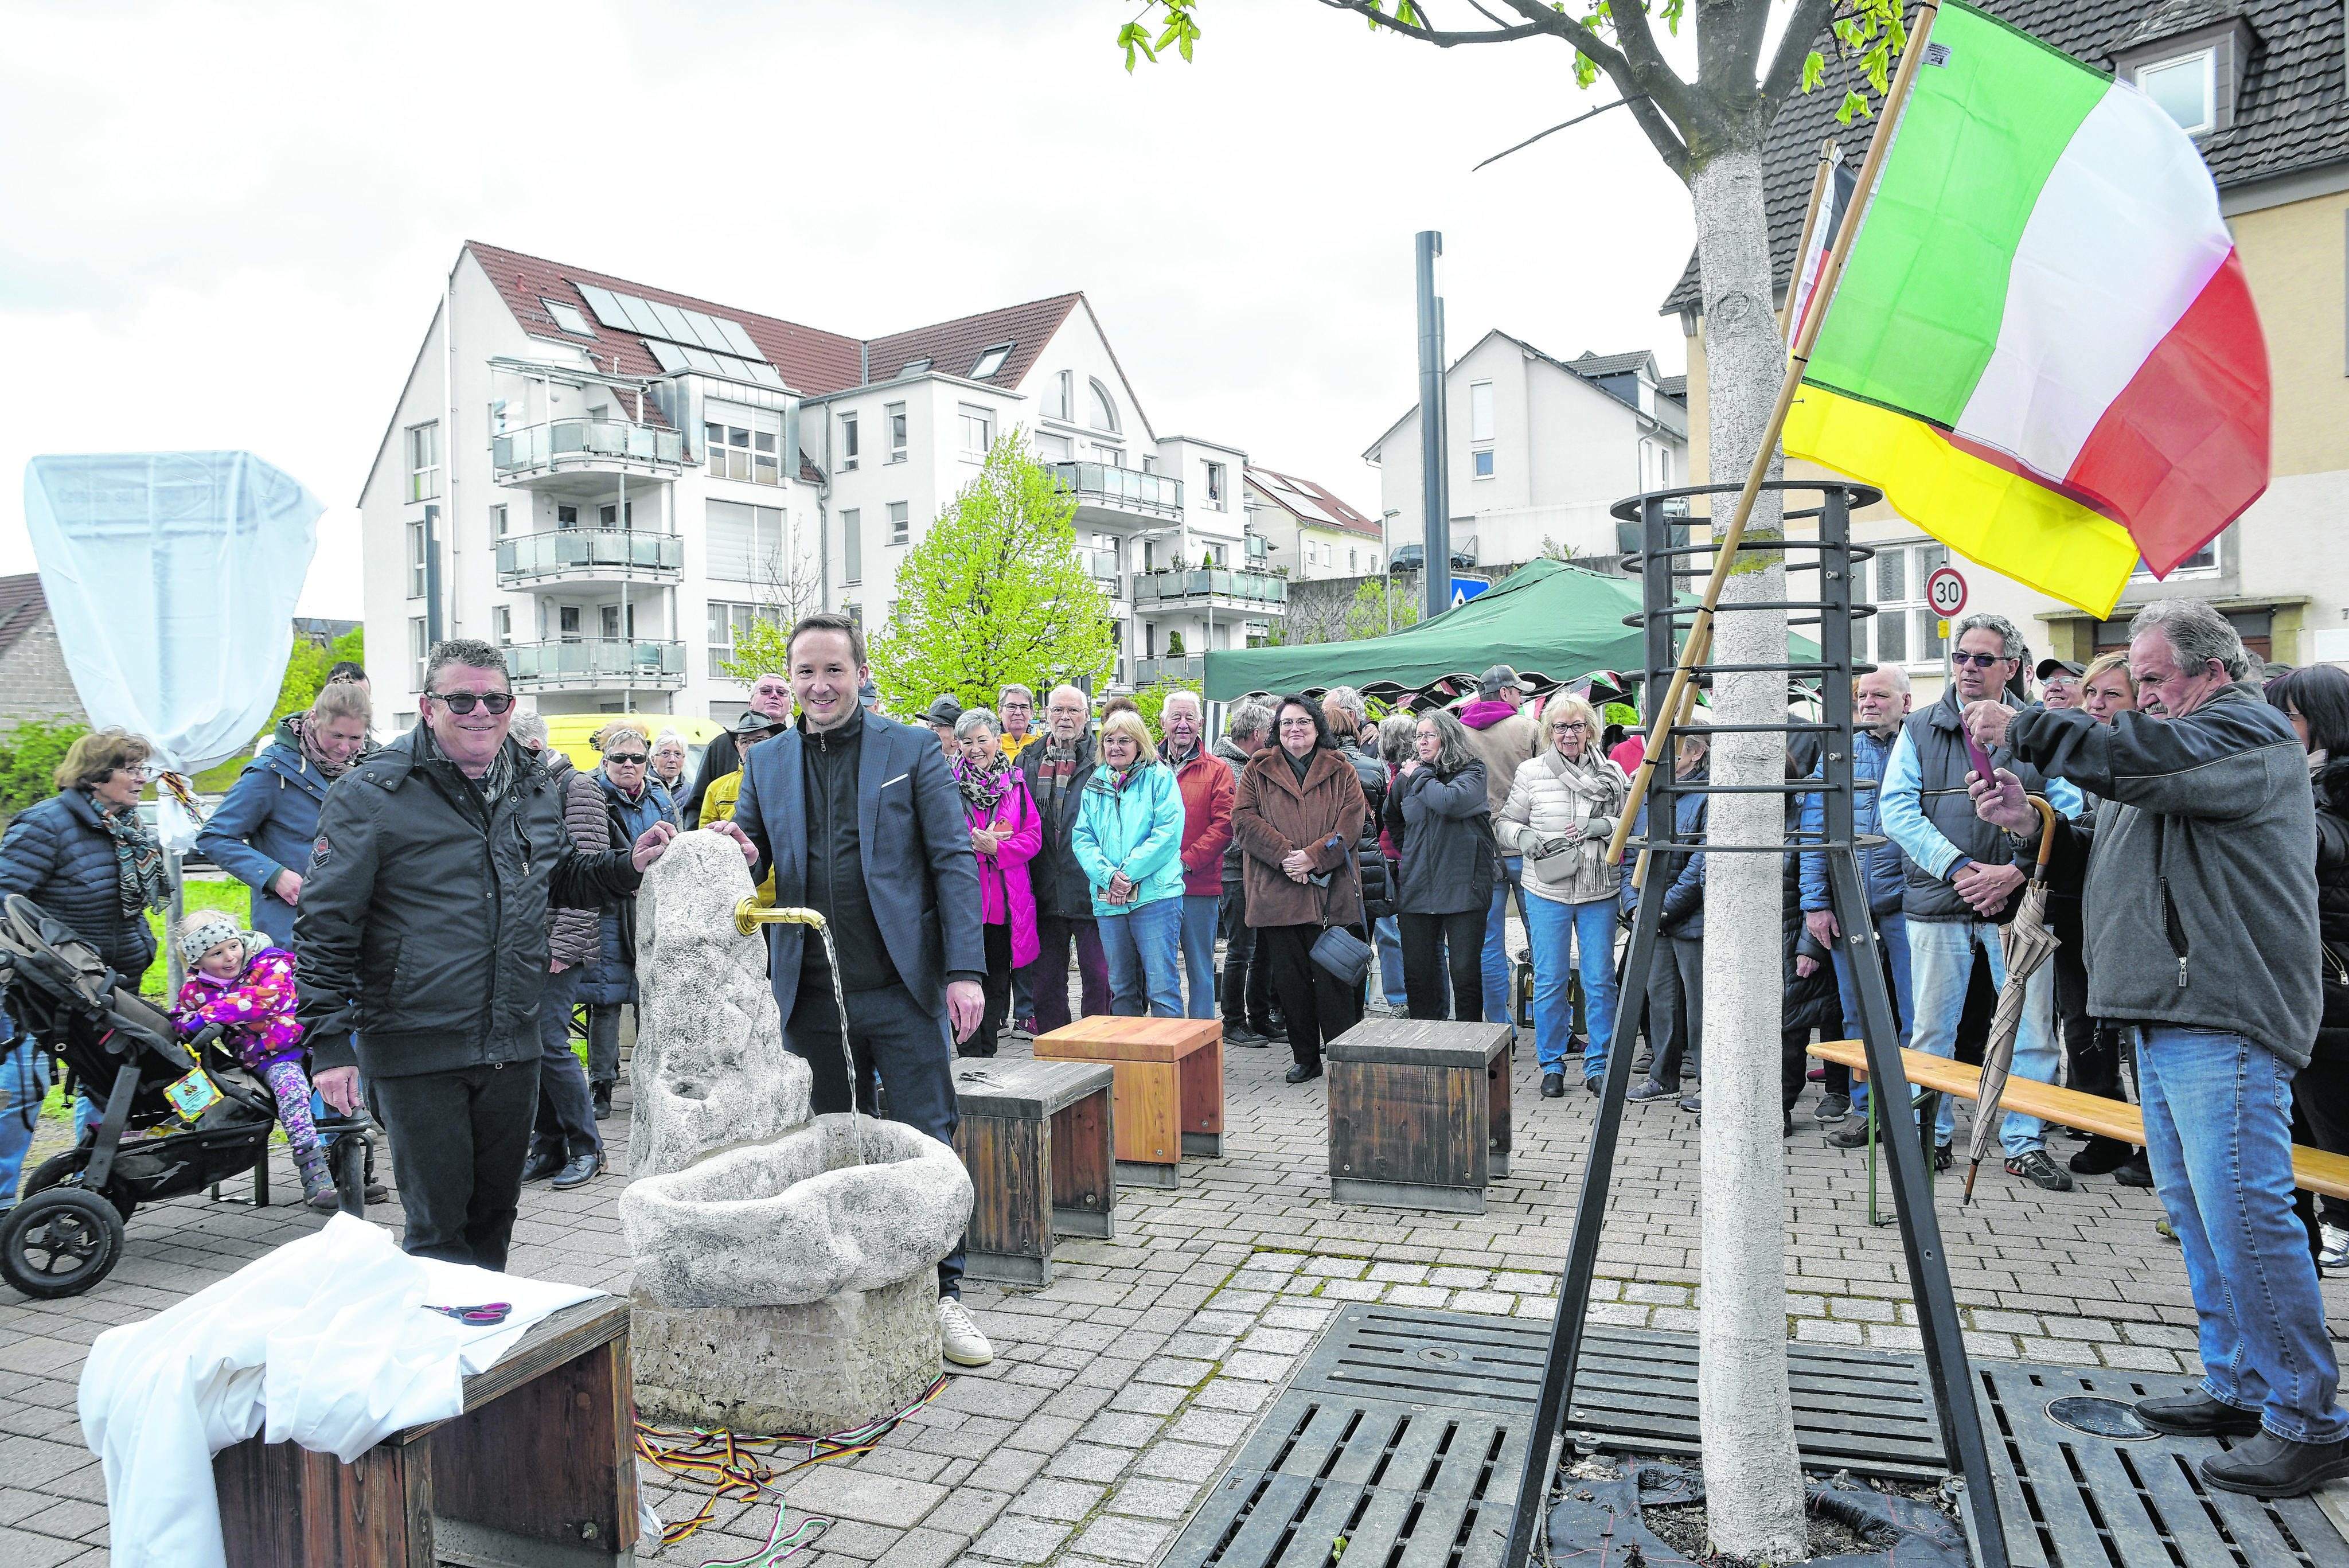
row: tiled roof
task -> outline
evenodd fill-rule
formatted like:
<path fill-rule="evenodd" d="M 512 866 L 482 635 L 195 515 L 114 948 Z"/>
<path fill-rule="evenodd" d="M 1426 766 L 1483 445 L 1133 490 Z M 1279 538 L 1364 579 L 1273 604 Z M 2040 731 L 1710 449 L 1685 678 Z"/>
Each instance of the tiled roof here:
<path fill-rule="evenodd" d="M 2349 95 L 2344 91 L 2344 6 L 2330 0 L 2161 0 L 2150 7 L 2141 0 L 1988 0 L 1982 8 L 2103 71 L 2112 70 L 2111 52 L 2240 15 L 2256 34 L 2233 126 L 2199 139 L 2206 161 L 2220 187 L 2349 159 Z M 1775 282 L 1789 275 L 1822 139 L 1834 134 L 1855 168 L 1866 151 L 1876 119 L 1843 129 L 1833 119 L 1840 95 L 1831 85 L 1789 99 L 1772 126 L 1765 153 L 1765 208 Z M 1663 315 L 1701 307 L 1697 265 L 1693 251 L 1683 275 L 1661 306 Z"/>
<path fill-rule="evenodd" d="M 935 372 L 968 379 L 985 350 L 1009 342 L 1014 346 L 1006 361 L 987 383 L 1007 389 L 1017 387 L 1037 360 L 1045 344 L 1076 306 L 1082 296 L 1071 293 L 872 339 L 869 362 L 874 381 L 886 381 L 897 376 L 907 363 L 926 359 Z"/>
<path fill-rule="evenodd" d="M 1685 402 L 1688 390 L 1688 375 L 1682 374 L 1661 379 L 1658 383 L 1658 394 Z"/>
<path fill-rule="evenodd" d="M 860 379 L 859 340 L 727 306 L 470 241 L 468 246 L 522 327 L 534 336 L 587 349 L 609 370 L 624 376 L 651 378 L 663 373 L 639 335 L 597 325 L 593 341 L 563 331 L 542 306 L 543 297 L 573 305 L 593 325 L 596 315 L 574 284 L 584 282 L 639 297 L 737 321 L 792 388 L 803 392 L 831 391 L 856 385 Z"/>
<path fill-rule="evenodd" d="M 1568 368 L 1587 378 L 1595 378 L 1634 372 L 1652 360 L 1652 353 L 1643 349 L 1604 356 L 1587 350 L 1576 359 L 1568 363 Z"/>
<path fill-rule="evenodd" d="M 1340 500 L 1320 484 L 1267 469 L 1249 465 L 1245 472 L 1247 482 L 1262 494 L 1287 512 L 1302 526 L 1335 529 L 1376 539 L 1384 537 L 1379 524 Z"/>
<path fill-rule="evenodd" d="M 0 576 L 0 652 L 7 649 L 48 612 L 37 573 Z"/>

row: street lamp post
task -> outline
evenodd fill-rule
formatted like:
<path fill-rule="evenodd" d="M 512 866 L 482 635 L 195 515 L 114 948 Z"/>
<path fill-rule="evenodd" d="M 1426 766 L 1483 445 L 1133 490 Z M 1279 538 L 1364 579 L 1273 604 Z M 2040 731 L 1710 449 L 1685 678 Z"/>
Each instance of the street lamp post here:
<path fill-rule="evenodd" d="M 1423 520 L 1423 619 L 1432 619 L 1448 609 L 1451 596 L 1447 453 L 1444 372 L 1444 303 L 1437 292 L 1437 263 L 1443 250 L 1440 232 L 1423 230 L 1415 236 L 1418 344 L 1421 402 L 1421 443 Z"/>

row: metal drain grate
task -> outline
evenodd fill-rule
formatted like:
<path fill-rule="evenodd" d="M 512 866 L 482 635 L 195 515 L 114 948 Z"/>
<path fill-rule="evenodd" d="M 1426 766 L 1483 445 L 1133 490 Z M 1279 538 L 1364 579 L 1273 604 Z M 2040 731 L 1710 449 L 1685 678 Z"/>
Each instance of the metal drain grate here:
<path fill-rule="evenodd" d="M 2261 1500 L 2209 1489 L 2198 1473 L 2199 1461 L 2229 1446 L 2222 1440 L 2163 1437 L 2127 1439 L 2092 1436 L 2057 1423 L 2046 1409 L 2057 1398 L 2091 1395 L 2124 1401 L 2190 1391 L 2199 1384 L 2178 1376 L 1993 1362 L 1975 1363 L 2012 1563 L 2025 1568 L 2349 1568 L 2349 1545 L 2312 1499 Z"/>
<path fill-rule="evenodd" d="M 1485 1407 L 1528 1417 L 1534 1407 L 1550 1334 L 1547 1323 L 1361 1305 L 1348 1309 L 1299 1371 L 1290 1387 L 1341 1395 Z M 1788 1349 L 1799 1455 L 1805 1466 L 1893 1478 L 1937 1478 L 1947 1473 L 1937 1417 L 1920 1361 L 1911 1357 L 1799 1344 Z M 1586 1331 L 1568 1429 L 1583 1441 L 1644 1453 L 1693 1455 L 1699 1451 L 1695 1335 L 1592 1326 Z"/>

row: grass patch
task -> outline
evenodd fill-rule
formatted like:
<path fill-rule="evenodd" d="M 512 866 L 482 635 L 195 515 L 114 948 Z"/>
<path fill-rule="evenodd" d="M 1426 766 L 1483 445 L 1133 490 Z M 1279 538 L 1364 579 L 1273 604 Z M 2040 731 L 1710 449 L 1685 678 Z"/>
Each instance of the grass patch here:
<path fill-rule="evenodd" d="M 203 909 L 221 909 L 243 925 L 250 917 L 252 890 L 246 884 L 233 878 L 190 880 L 183 881 L 183 904 L 188 914 Z M 155 959 L 140 983 L 141 994 L 168 1005 L 172 999 L 166 994 L 167 972 L 166 934 L 163 916 L 150 910 L 145 917 L 158 941 Z"/>

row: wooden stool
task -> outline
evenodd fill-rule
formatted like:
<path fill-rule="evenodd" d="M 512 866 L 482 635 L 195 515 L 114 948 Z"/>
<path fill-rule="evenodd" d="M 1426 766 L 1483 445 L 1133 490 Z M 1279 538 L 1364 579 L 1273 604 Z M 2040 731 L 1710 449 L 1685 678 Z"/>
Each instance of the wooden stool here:
<path fill-rule="evenodd" d="M 1220 1157 L 1223 1117 L 1223 1066 L 1221 1024 L 1214 1020 L 1090 1016 L 1034 1039 L 1032 1054 L 1039 1059 L 1107 1061 L 1113 1065 L 1117 1176 L 1120 1184 L 1168 1189 L 1177 1188 L 1182 1156 Z"/>
<path fill-rule="evenodd" d="M 1056 1235 L 1112 1238 L 1116 1185 L 1112 1103 L 1113 1068 L 1107 1063 L 1045 1061 L 958 1064 L 955 1074 L 960 1119 L 955 1143 L 975 1186 L 975 1205 L 966 1238 L 965 1270 L 967 1277 L 1041 1286 L 1051 1282 L 1050 1254 Z"/>
<path fill-rule="evenodd" d="M 491 1368 L 463 1379 L 464 1413 L 453 1419 L 405 1428 L 348 1464 L 290 1443 L 264 1444 L 258 1434 L 213 1456 L 227 1563 L 296 1568 L 409 1568 L 443 1562 L 492 1565 L 629 1563 L 637 1536 L 637 1498 L 626 1298 L 604 1296 L 575 1304 L 538 1323 Z"/>
<path fill-rule="evenodd" d="M 1483 1214 L 1488 1178 L 1507 1175 L 1512 1134 L 1507 1025 L 1372 1018 L 1326 1044 L 1331 1196 L 1339 1203 Z"/>

